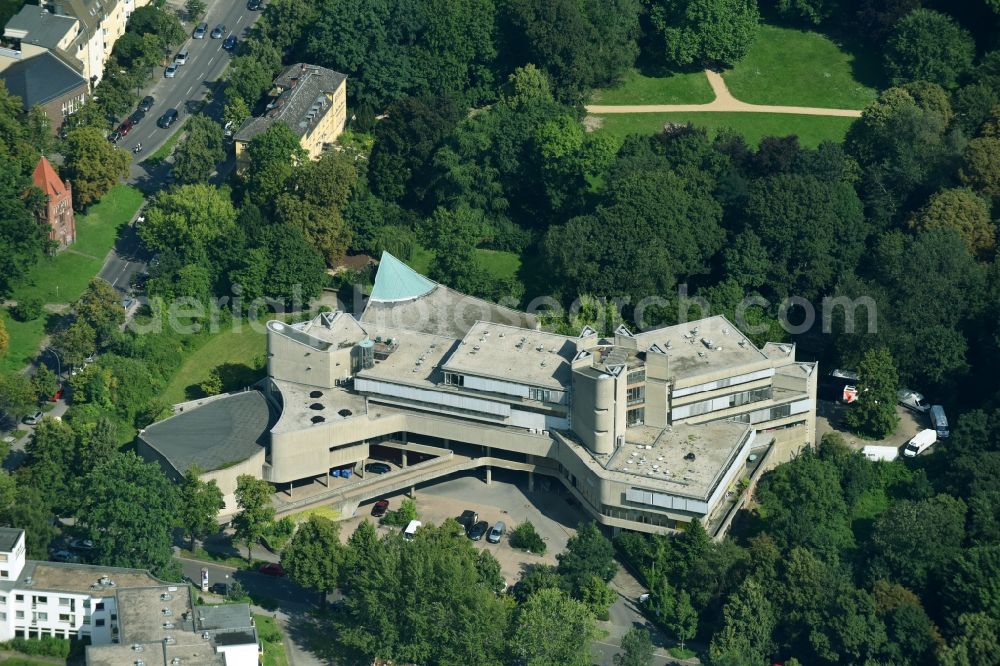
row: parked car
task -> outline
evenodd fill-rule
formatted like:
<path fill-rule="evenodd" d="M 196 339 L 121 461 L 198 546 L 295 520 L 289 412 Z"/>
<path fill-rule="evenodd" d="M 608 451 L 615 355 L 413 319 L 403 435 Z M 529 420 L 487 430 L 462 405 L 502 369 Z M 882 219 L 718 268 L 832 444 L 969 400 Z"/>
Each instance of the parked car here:
<path fill-rule="evenodd" d="M 238 41 L 236 35 L 230 34 L 225 40 L 222 45 L 224 49 L 229 50 L 234 50 L 236 46 Z"/>
<path fill-rule="evenodd" d="M 404 539 L 409 540 L 413 539 L 417 530 L 422 526 L 422 522 L 418 520 L 412 520 L 407 526 L 404 531 L 403 534 Z"/>
<path fill-rule="evenodd" d="M 70 547 L 77 550 L 92 550 L 95 546 L 93 540 L 87 539 L 75 539 L 70 543 Z"/>
<path fill-rule="evenodd" d="M 43 419 L 43 413 L 40 409 L 32 414 L 25 416 L 22 420 L 24 424 L 29 425 L 36 425 Z"/>
<path fill-rule="evenodd" d="M 122 137 L 127 136 L 130 131 L 134 126 L 134 123 L 129 119 L 125 119 L 117 129 L 117 132 L 121 134 Z"/>
<path fill-rule="evenodd" d="M 264 563 L 258 569 L 258 573 L 275 577 L 280 577 L 285 575 L 285 571 L 281 565 L 277 563 Z"/>
<path fill-rule="evenodd" d="M 480 541 L 489 529 L 488 523 L 484 521 L 476 522 L 469 530 L 468 533 L 468 538 L 474 541 Z"/>
<path fill-rule="evenodd" d="M 383 474 L 387 473 L 391 471 L 391 467 L 387 464 L 382 462 L 373 462 L 365 465 L 365 471 L 370 472 L 377 474 Z"/>
<path fill-rule="evenodd" d="M 376 502 L 373 506 L 371 512 L 372 517 L 380 518 L 384 516 L 388 510 L 389 504 L 389 500 L 383 499 Z"/>
<path fill-rule="evenodd" d="M 58 562 L 78 562 L 79 558 L 69 551 L 62 549 L 52 552 L 51 557 L 52 560 Z"/>
<path fill-rule="evenodd" d="M 247 5 L 247 9 L 251 11 L 257 11 L 261 9 L 261 0 L 248 0 Z"/>
<path fill-rule="evenodd" d="M 898 391 L 898 401 L 903 406 L 920 413 L 925 413 L 930 409 L 930 405 L 926 401 L 923 395 L 917 392 L 905 388 Z"/>
<path fill-rule="evenodd" d="M 909 441 L 904 449 L 903 454 L 906 457 L 915 457 L 924 451 L 936 442 L 939 434 L 933 429 L 924 429 L 919 432 Z"/>
<path fill-rule="evenodd" d="M 949 423 L 942 405 L 932 405 L 929 410 L 930 419 L 932 426 L 936 432 L 938 438 L 943 439 L 949 437 L 950 433 Z"/>
<path fill-rule="evenodd" d="M 221 582 L 217 582 L 211 586 L 210 591 L 215 594 L 224 596 L 228 594 L 229 590 L 229 584 Z"/>
<path fill-rule="evenodd" d="M 466 533 L 470 530 L 472 526 L 478 522 L 478 515 L 475 511 L 469 510 L 464 510 L 460 516 L 456 520 L 463 528 Z"/>
<path fill-rule="evenodd" d="M 157 124 L 160 128 L 166 129 L 178 118 L 178 113 L 176 109 L 170 108 L 158 119 Z"/>
<path fill-rule="evenodd" d="M 113 143 L 117 143 L 122 137 L 121 132 L 115 131 L 108 136 L 108 140 Z"/>
<path fill-rule="evenodd" d="M 216 25 L 213 29 L 211 33 L 211 38 L 216 39 L 222 38 L 226 31 L 226 26 L 221 23 Z"/>
<path fill-rule="evenodd" d="M 505 523 L 501 521 L 498 521 L 489 532 L 486 537 L 488 542 L 495 544 L 499 543 L 505 531 Z"/>
<path fill-rule="evenodd" d="M 144 119 L 145 115 L 145 111 L 139 109 L 134 112 L 129 116 L 128 120 L 133 126 L 137 124 Z"/>
<path fill-rule="evenodd" d="M 178 65 L 175 63 L 170 63 L 165 69 L 164 74 L 165 78 L 174 78 L 178 69 Z"/>
<path fill-rule="evenodd" d="M 196 27 L 192 35 L 194 39 L 204 39 L 208 26 L 206 22 L 200 22 Z"/>
<path fill-rule="evenodd" d="M 176 54 L 173 62 L 179 66 L 185 65 L 189 56 L 189 50 L 186 48 L 184 48 Z"/>
<path fill-rule="evenodd" d="M 147 112 L 151 109 L 155 102 L 154 96 L 145 96 L 141 101 L 138 106 L 138 110 L 143 112 Z"/>
<path fill-rule="evenodd" d="M 49 397 L 50 402 L 56 402 L 62 398 L 64 391 L 63 387 L 59 387 L 54 394 Z"/>

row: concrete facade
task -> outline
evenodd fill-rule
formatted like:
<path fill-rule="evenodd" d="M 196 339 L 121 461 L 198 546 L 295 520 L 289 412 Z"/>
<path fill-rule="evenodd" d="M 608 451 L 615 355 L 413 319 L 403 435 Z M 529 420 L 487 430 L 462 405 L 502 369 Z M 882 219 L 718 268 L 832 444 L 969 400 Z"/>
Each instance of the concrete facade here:
<path fill-rule="evenodd" d="M 327 477 L 332 468 L 352 467 L 360 473 L 375 444 L 434 453 L 452 466 L 425 464 L 398 472 L 401 484 L 408 473 L 418 480 L 476 467 L 498 466 L 558 477 L 598 521 L 611 527 L 660 532 L 696 518 L 719 525 L 738 493 L 764 460 L 773 465 L 815 441 L 816 364 L 796 362 L 794 345 L 769 344 L 759 349 L 722 316 L 638 333 L 621 326 L 611 337 L 586 329 L 578 336 L 565 336 L 491 320 L 478 320 L 457 337 L 438 334 L 443 322 L 465 321 L 462 315 L 449 316 L 447 289 L 416 275 L 413 281 L 399 275 L 391 288 L 376 289 L 360 320 L 345 312 L 330 312 L 296 324 L 268 322 L 268 377 L 261 388 L 279 417 L 270 429 L 261 468 L 252 472 L 291 494 L 295 485 Z M 388 325 L 380 295 L 391 293 L 394 306 L 404 305 L 411 312 L 427 309 L 424 325 L 417 321 L 405 328 Z M 355 498 L 371 496 L 364 487 L 376 480 L 351 481 Z M 383 257 L 383 264 L 401 270 L 392 257 Z M 470 297 L 458 294 L 454 303 L 468 303 Z M 418 294 L 406 299 L 407 284 Z"/>

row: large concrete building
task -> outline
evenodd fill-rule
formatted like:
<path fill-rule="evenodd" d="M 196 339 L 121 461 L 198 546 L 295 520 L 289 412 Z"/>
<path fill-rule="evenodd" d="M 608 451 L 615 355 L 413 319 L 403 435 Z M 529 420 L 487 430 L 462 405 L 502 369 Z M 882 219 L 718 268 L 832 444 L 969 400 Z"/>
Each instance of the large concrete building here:
<path fill-rule="evenodd" d="M 697 517 L 720 533 L 761 471 L 814 441 L 816 364 L 796 361 L 792 344 L 768 344 L 759 349 L 722 316 L 636 333 L 623 326 L 607 337 L 585 328 L 576 338 L 541 331 L 534 317 L 460 294 L 417 274 L 387 253 L 383 255 L 370 299 L 360 319 L 343 312 L 329 312 L 297 324 L 268 322 L 268 376 L 260 393 L 235 394 L 186 410 L 141 432 L 139 449 L 178 476 L 194 463 L 220 483 L 230 504 L 237 474 L 252 473 L 293 495 L 314 479 L 330 488 L 325 494 L 349 515 L 357 502 L 385 492 L 386 478 L 329 479 L 331 469 L 360 471 L 375 451 L 400 451 L 399 487 L 475 467 L 500 467 L 527 472 L 530 485 L 538 473 L 560 479 L 600 523 L 615 528 L 665 532 Z M 432 459 L 407 466 L 407 452 Z M 202 425 L 209 433 L 193 443 Z M 211 453 L 200 460 L 199 445 Z"/>
<path fill-rule="evenodd" d="M 24 530 L 0 527 L 0 639 L 53 637 L 85 640 L 88 644 L 86 656 L 88 666 L 166 666 L 179 663 L 198 666 L 257 666 L 259 642 L 248 605 L 194 606 L 189 585 L 164 583 L 143 570 L 27 560 Z"/>
<path fill-rule="evenodd" d="M 325 147 L 334 142 L 343 131 L 346 123 L 346 75 L 315 65 L 300 63 L 289 66 L 274 80 L 264 116 L 248 118 L 234 135 L 234 148 L 236 156 L 241 158 L 250 141 L 276 123 L 283 123 L 299 138 L 300 144 L 310 159 L 318 159 Z"/>

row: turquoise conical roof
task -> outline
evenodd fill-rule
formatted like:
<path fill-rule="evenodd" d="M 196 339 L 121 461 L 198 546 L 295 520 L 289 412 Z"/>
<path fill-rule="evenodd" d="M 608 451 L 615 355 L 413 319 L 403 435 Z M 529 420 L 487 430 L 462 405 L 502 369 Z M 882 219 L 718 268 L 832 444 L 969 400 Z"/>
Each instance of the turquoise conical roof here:
<path fill-rule="evenodd" d="M 387 302 L 411 300 L 419 297 L 433 290 L 436 284 L 426 277 L 418 273 L 388 252 L 384 251 L 381 257 L 370 299 L 376 301 Z"/>

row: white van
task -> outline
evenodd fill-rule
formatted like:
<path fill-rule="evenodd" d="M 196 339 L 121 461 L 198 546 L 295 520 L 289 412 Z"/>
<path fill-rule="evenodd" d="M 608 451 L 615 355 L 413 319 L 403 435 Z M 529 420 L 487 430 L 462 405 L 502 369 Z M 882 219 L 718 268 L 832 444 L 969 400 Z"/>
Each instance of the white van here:
<path fill-rule="evenodd" d="M 915 457 L 921 453 L 937 441 L 937 432 L 933 429 L 924 429 L 916 434 L 907 444 L 902 455 L 906 457 Z"/>
<path fill-rule="evenodd" d="M 868 459 L 874 461 L 885 461 L 890 462 L 894 460 L 898 457 L 898 447 L 887 446 L 865 445 L 862 450 L 863 455 Z"/>
<path fill-rule="evenodd" d="M 412 540 L 418 528 L 422 525 L 421 521 L 417 520 L 412 520 L 407 526 L 404 531 L 403 534 L 404 539 L 408 540 Z"/>
<path fill-rule="evenodd" d="M 187 48 L 184 48 L 175 55 L 174 63 L 180 66 L 185 65 L 189 55 L 189 52 Z"/>
<path fill-rule="evenodd" d="M 932 405 L 929 411 L 930 420 L 932 425 L 936 432 L 938 437 L 943 439 L 949 437 L 950 433 L 948 421 L 943 408 L 941 405 Z"/>

